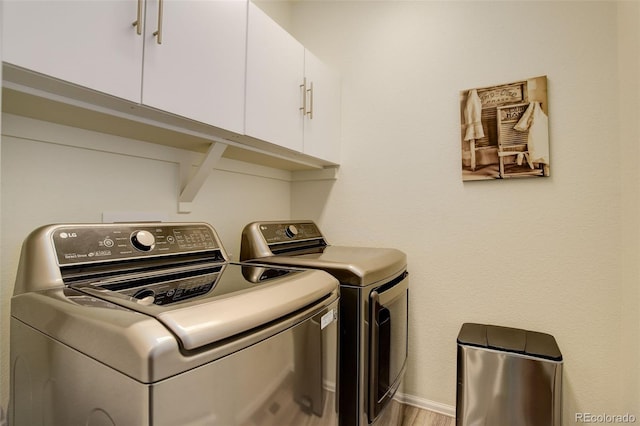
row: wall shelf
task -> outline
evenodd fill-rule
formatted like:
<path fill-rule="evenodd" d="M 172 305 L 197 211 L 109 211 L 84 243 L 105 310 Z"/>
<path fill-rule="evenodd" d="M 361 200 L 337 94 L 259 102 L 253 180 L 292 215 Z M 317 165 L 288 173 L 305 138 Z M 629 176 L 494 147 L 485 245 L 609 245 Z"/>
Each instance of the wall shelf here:
<path fill-rule="evenodd" d="M 189 212 L 193 201 L 211 171 L 225 159 L 247 163 L 288 172 L 289 180 L 316 180 L 335 179 L 338 165 L 330 162 L 306 155 L 260 140 L 228 131 L 84 88 L 7 64 L 3 64 L 2 75 L 2 113 L 25 117 L 67 126 L 189 151 L 193 154 L 187 159 L 178 157 L 174 160 L 180 165 L 181 193 L 178 202 L 178 212 Z M 193 173 L 194 155 L 197 168 Z"/>
<path fill-rule="evenodd" d="M 228 145 L 223 157 L 285 170 L 318 170 L 328 167 L 336 167 L 337 164 L 306 155 L 260 140 L 228 131 L 78 86 L 7 64 L 3 64 L 3 79 L 2 112 L 99 132 L 188 150 L 205 154 L 212 143 L 222 142 Z"/>

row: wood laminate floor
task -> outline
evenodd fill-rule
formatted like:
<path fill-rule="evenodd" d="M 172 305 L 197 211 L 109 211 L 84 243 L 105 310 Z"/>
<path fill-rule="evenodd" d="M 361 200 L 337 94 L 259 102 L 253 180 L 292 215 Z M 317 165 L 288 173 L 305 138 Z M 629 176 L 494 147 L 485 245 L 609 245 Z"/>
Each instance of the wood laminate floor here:
<path fill-rule="evenodd" d="M 335 401 L 335 394 L 328 390 L 321 407 L 316 407 L 321 411 L 320 415 L 300 408 L 299 402 L 296 402 L 294 376 L 289 374 L 268 398 L 254 410 L 251 410 L 241 422 L 242 426 L 278 426 L 285 425 L 308 426 L 324 426 L 337 424 Z M 451 417 L 422 409 L 409 405 L 403 404 L 394 398 L 379 417 L 376 424 L 383 426 L 455 426 L 455 419 Z"/>
<path fill-rule="evenodd" d="M 404 408 L 404 417 L 402 426 L 455 426 L 455 418 L 429 411 L 423 410 L 413 406 L 405 405 Z"/>

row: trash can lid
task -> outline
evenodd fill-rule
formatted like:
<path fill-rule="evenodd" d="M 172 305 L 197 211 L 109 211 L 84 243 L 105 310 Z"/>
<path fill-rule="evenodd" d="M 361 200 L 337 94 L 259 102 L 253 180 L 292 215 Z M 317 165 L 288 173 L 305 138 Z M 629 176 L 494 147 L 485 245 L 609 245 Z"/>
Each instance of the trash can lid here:
<path fill-rule="evenodd" d="M 499 326 L 470 323 L 463 323 L 457 339 L 458 344 L 473 346 L 521 354 L 556 361 L 562 361 L 562 355 L 556 342 L 554 337 L 549 334 L 513 328 Z"/>

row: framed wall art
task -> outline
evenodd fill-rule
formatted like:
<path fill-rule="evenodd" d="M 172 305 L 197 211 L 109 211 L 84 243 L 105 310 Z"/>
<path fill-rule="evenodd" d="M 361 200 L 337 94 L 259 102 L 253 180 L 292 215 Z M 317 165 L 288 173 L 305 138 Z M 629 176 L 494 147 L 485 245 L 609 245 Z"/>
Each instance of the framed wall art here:
<path fill-rule="evenodd" d="M 542 76 L 500 85 L 468 89 L 460 92 L 462 175 L 463 181 L 537 177 L 548 177 L 550 173 L 547 86 L 547 76 Z"/>

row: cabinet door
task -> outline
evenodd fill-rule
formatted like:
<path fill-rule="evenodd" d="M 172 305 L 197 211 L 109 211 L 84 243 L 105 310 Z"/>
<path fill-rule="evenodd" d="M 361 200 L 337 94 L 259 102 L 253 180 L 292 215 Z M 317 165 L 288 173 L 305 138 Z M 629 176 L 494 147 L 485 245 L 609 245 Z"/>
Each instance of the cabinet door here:
<path fill-rule="evenodd" d="M 46 1 L 24 0 L 4 0 L 3 5 L 2 40 L 3 46 L 3 60 L 8 63 L 133 101 L 139 102 L 141 89 L 142 51 L 143 38 L 132 24 L 137 18 L 138 0 L 92 0 L 74 1 L 52 0 Z"/>
<path fill-rule="evenodd" d="M 190 0 L 147 0 L 142 103 L 146 105 L 239 133 L 244 131 L 244 98 L 247 0 L 220 0 L 212 1 Z M 161 24 L 161 45 L 153 33 L 158 30 Z M 162 3 L 162 15 L 160 21 L 159 12 Z"/>
<path fill-rule="evenodd" d="M 301 109 L 304 92 L 301 87 L 304 77 L 304 47 L 255 5 L 250 2 L 248 20 L 246 104 L 245 131 L 247 135 L 301 152 L 303 148 L 303 117 Z"/>
<path fill-rule="evenodd" d="M 319 158 L 336 163 L 340 162 L 341 91 L 339 75 L 307 50 L 305 54 L 305 73 L 308 92 L 307 97 L 308 113 L 304 123 L 304 153 Z"/>

